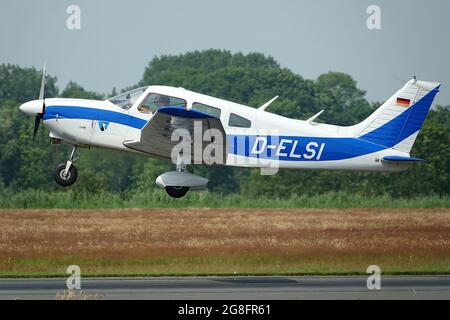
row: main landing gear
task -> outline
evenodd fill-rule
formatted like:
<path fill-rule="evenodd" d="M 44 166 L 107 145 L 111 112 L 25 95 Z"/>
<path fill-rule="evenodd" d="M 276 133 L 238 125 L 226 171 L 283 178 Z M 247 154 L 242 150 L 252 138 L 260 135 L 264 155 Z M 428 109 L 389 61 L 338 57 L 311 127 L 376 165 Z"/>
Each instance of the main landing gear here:
<path fill-rule="evenodd" d="M 180 185 L 181 186 L 167 185 L 165 188 L 166 192 L 170 197 L 175 198 L 181 198 L 185 196 L 189 190 L 189 187 Z M 185 165 L 183 164 L 179 164 L 178 166 L 177 164 L 177 168 L 176 172 L 184 173 L 189 172 L 187 173 L 191 173 L 193 172 L 193 168 Z"/>
<path fill-rule="evenodd" d="M 188 191 L 193 191 L 203 189 L 205 188 L 208 182 L 208 179 L 194 175 L 190 167 L 183 164 L 178 164 L 176 171 L 165 172 L 156 179 L 156 185 L 161 188 L 165 189 L 168 195 L 174 198 L 180 198 L 186 195 Z"/>
<path fill-rule="evenodd" d="M 69 159 L 66 163 L 62 163 L 57 166 L 54 172 L 54 181 L 61 186 L 67 187 L 72 185 L 76 181 L 77 177 L 77 170 L 73 163 L 75 161 L 79 158 L 79 154 L 77 146 L 74 146 L 70 155 Z"/>

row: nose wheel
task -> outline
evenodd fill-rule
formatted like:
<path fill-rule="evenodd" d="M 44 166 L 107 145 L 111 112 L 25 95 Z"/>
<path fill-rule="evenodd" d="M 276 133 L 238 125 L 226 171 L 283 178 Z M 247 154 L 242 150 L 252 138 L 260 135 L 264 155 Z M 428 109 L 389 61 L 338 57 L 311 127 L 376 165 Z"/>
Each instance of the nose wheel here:
<path fill-rule="evenodd" d="M 72 185 L 76 181 L 77 177 L 77 170 L 75 166 L 73 165 L 72 164 L 66 174 L 66 163 L 60 163 L 56 168 L 54 172 L 54 181 L 61 186 L 67 187 Z"/>
<path fill-rule="evenodd" d="M 74 146 L 69 158 L 69 159 L 66 163 L 62 163 L 57 166 L 54 172 L 54 178 L 55 182 L 61 186 L 66 187 L 70 186 L 76 182 L 77 176 L 77 169 L 73 164 L 79 157 L 78 151 L 76 146 Z"/>

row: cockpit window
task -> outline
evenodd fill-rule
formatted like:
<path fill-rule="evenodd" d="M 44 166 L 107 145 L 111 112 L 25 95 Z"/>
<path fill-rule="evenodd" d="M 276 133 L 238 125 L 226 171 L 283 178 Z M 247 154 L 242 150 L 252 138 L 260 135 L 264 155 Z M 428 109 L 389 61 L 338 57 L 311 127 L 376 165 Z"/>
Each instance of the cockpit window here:
<path fill-rule="evenodd" d="M 128 110 L 146 90 L 149 87 L 144 87 L 140 88 L 125 92 L 109 99 L 108 100 L 117 106 L 123 109 Z"/>
<path fill-rule="evenodd" d="M 229 119 L 229 123 L 227 124 L 231 127 L 251 128 L 251 121 L 245 118 L 240 116 L 233 113 L 231 113 Z"/>
<path fill-rule="evenodd" d="M 220 119 L 221 111 L 221 109 L 207 105 L 200 103 L 194 102 L 192 106 L 192 109 L 198 110 L 214 117 Z"/>
<path fill-rule="evenodd" d="M 185 108 L 186 106 L 186 101 L 180 98 L 159 94 L 154 93 L 150 93 L 143 101 L 138 107 L 138 111 L 142 113 L 153 113 L 161 107 L 172 106 L 182 107 Z"/>

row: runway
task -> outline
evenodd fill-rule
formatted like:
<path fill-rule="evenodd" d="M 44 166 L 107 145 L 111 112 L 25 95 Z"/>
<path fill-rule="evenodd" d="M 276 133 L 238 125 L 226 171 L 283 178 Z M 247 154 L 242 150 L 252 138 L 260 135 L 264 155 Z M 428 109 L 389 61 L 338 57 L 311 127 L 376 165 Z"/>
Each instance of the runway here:
<path fill-rule="evenodd" d="M 113 299 L 188 300 L 193 299 L 206 300 L 210 299 L 227 300 L 240 300 L 248 299 L 261 300 L 272 299 L 276 300 L 345 299 L 450 299 L 450 276 L 381 276 L 381 290 L 368 290 L 366 283 L 367 277 L 347 276 L 331 276 L 267 277 L 166 277 L 132 278 L 81 278 L 81 291 L 92 298 L 103 299 Z M 53 300 L 67 290 L 66 279 L 0 279 L 0 299 L 4 300 L 19 299 L 36 299 Z"/>

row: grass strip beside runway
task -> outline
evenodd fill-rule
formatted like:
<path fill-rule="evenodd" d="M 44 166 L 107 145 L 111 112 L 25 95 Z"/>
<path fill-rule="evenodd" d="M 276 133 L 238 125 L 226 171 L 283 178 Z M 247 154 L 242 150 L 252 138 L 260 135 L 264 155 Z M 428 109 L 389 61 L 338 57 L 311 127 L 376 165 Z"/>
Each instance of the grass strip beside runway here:
<path fill-rule="evenodd" d="M 83 276 L 199 275 L 282 275 L 323 274 L 365 274 L 368 265 L 379 265 L 383 273 L 398 274 L 439 274 L 450 273 L 450 209 L 435 209 L 153 209 L 79 210 L 0 210 L 0 276 L 6 277 L 35 276 L 66 276 L 66 267 L 73 264 L 80 266 Z"/>

